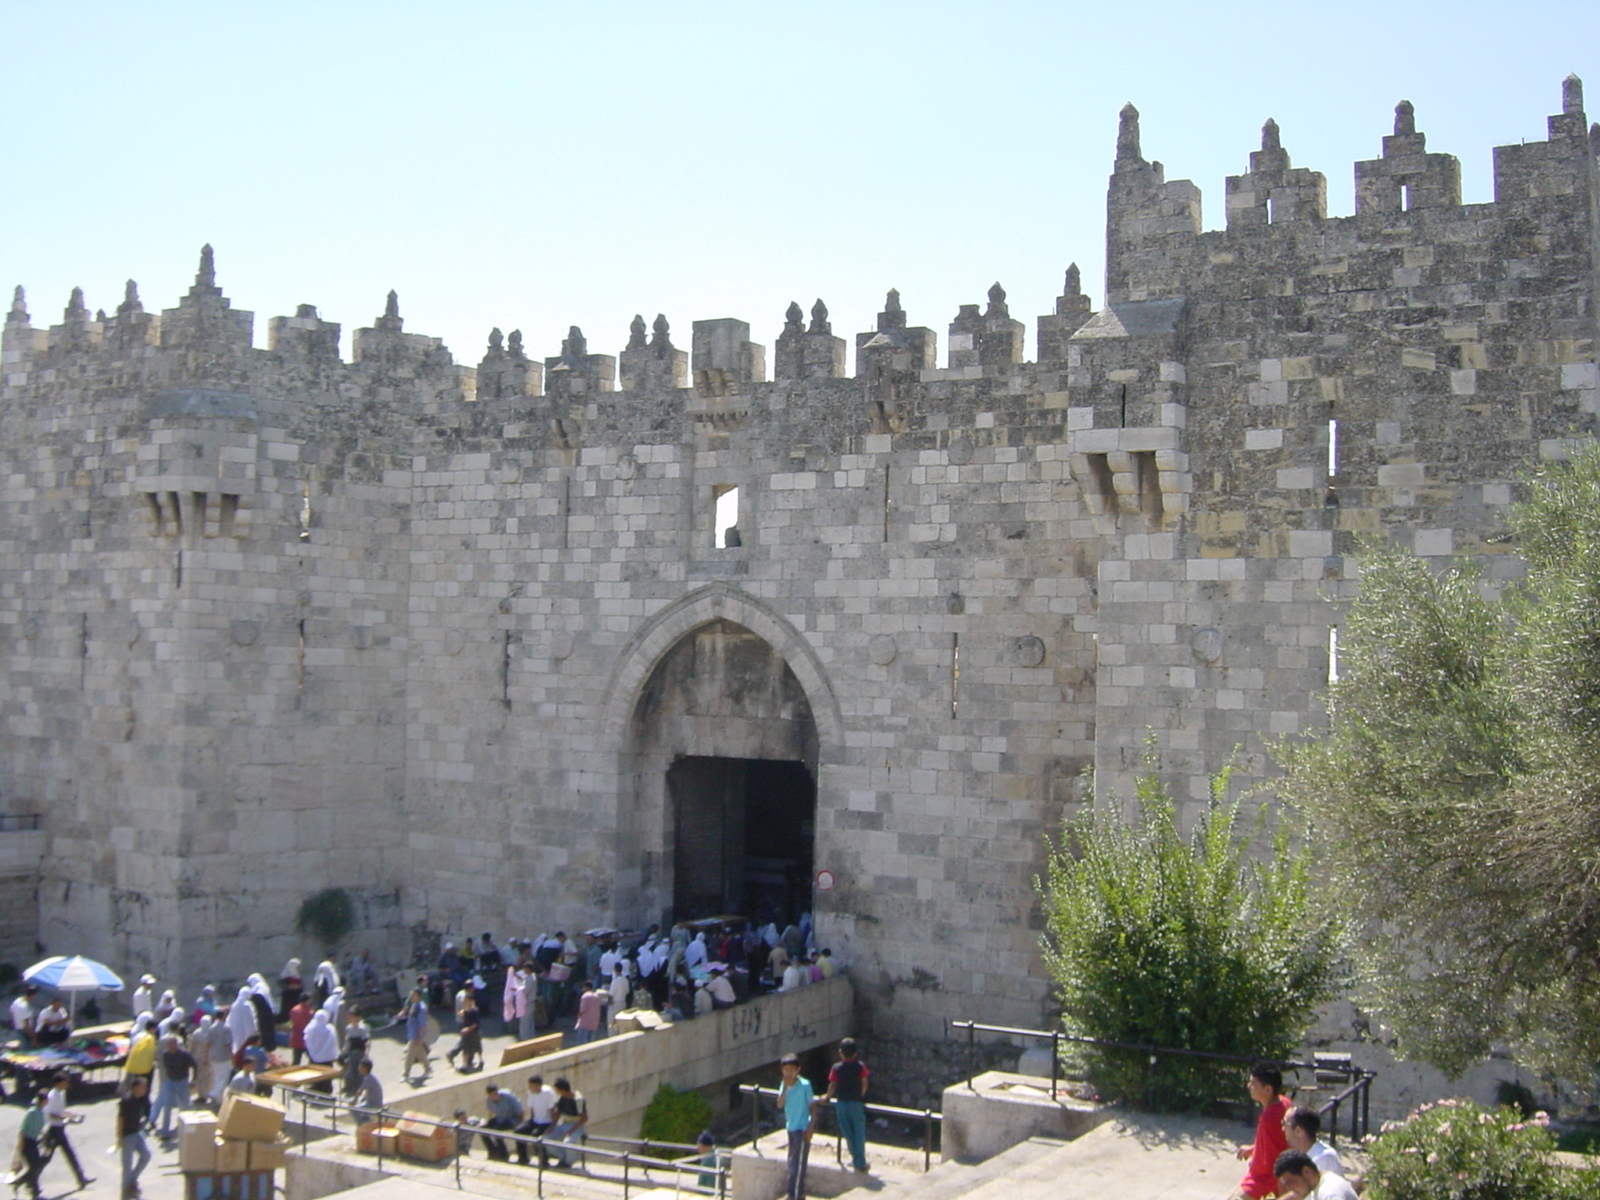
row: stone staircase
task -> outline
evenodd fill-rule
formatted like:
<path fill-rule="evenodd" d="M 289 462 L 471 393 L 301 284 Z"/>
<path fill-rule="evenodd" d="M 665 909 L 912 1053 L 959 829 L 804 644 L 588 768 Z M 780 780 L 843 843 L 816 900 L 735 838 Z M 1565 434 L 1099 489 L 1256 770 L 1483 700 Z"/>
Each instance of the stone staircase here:
<path fill-rule="evenodd" d="M 847 1200 L 1100 1200 L 1112 1195 L 1121 1200 L 1224 1200 L 1236 1187 L 1244 1170 L 1233 1154 L 1250 1132 L 1239 1124 L 1190 1118 L 1130 1114 L 1109 1119 L 1072 1142 L 1035 1137 L 980 1163 L 950 1161 L 915 1179 L 876 1180 L 843 1193 Z"/>

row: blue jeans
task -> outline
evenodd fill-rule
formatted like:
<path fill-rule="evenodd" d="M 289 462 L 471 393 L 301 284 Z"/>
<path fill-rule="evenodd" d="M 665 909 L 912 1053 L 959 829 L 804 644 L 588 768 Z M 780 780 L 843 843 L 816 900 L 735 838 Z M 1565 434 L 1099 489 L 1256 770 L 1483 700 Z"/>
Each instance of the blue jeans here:
<path fill-rule="evenodd" d="M 850 1149 L 852 1164 L 857 1171 L 867 1171 L 865 1106 L 863 1102 L 835 1100 L 834 1107 L 839 1129 Z"/>
<path fill-rule="evenodd" d="M 151 1159 L 151 1153 L 142 1133 L 135 1133 L 121 1139 L 122 1189 L 124 1196 L 128 1195 L 137 1186 L 138 1178 Z"/>
<path fill-rule="evenodd" d="M 150 1121 L 153 1126 L 159 1124 L 160 1135 L 164 1140 L 172 1135 L 171 1117 L 173 1113 L 187 1107 L 190 1085 L 188 1080 L 172 1080 L 163 1076 L 151 1114 Z"/>
<path fill-rule="evenodd" d="M 546 1142 L 579 1143 L 584 1139 L 583 1126 L 569 1122 L 558 1122 L 546 1137 Z M 564 1167 L 570 1167 L 572 1163 L 572 1153 L 563 1149 L 556 1149 L 551 1147 L 551 1155 Z"/>

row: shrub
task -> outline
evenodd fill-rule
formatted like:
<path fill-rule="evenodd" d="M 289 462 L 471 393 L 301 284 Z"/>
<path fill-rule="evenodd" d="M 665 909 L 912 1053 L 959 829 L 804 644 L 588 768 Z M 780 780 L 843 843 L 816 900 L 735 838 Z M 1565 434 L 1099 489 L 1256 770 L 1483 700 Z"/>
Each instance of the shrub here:
<path fill-rule="evenodd" d="M 310 895 L 301 904 L 295 921 L 298 932 L 316 937 L 329 950 L 354 929 L 356 918 L 354 900 L 344 888 L 331 887 Z"/>
<path fill-rule="evenodd" d="M 1377 1200 L 1570 1200 L 1594 1196 L 1600 1186 L 1600 1172 L 1564 1169 L 1552 1158 L 1556 1140 L 1547 1127 L 1548 1118 L 1541 1112 L 1526 1120 L 1515 1108 L 1484 1109 L 1470 1101 L 1448 1099 L 1418 1108 L 1405 1121 L 1388 1124 L 1369 1144 L 1372 1166 L 1367 1178 L 1367 1194 Z"/>
<path fill-rule="evenodd" d="M 1051 850 L 1047 876 L 1040 884 L 1046 918 L 1045 953 L 1062 1003 L 1065 1032 L 1105 1040 L 1253 1057 L 1285 1059 L 1295 1049 L 1317 1005 L 1331 996 L 1337 981 L 1343 927 L 1318 911 L 1312 891 L 1309 851 L 1280 825 L 1264 858 L 1251 857 L 1249 841 L 1237 828 L 1238 805 L 1226 801 L 1227 773 L 1214 778 L 1212 802 L 1187 841 L 1180 834 L 1173 805 L 1153 775 L 1138 780 L 1139 817 L 1128 821 L 1119 809 L 1101 805 L 1067 825 L 1062 846 Z M 1082 1052 L 1089 1079 L 1104 1096 L 1181 1110 L 1244 1094 L 1241 1067 L 1166 1054 L 1151 1064 L 1145 1054 L 1088 1047 Z"/>
<path fill-rule="evenodd" d="M 697 1091 L 681 1092 L 666 1083 L 659 1086 L 642 1119 L 640 1136 L 648 1141 L 693 1144 L 700 1133 L 708 1128 L 714 1116 L 711 1104 Z"/>

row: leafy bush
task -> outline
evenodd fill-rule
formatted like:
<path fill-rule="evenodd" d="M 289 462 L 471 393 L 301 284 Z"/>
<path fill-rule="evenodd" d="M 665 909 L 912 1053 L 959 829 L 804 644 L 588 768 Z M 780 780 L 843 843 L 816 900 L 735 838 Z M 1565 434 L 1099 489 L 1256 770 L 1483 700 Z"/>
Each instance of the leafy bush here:
<path fill-rule="evenodd" d="M 640 1136 L 649 1141 L 693 1144 L 700 1133 L 709 1127 L 714 1115 L 711 1104 L 697 1091 L 681 1092 L 666 1083 L 659 1086 L 642 1119 Z"/>
<path fill-rule="evenodd" d="M 1296 1047 L 1317 1005 L 1331 996 L 1337 983 L 1343 926 L 1316 910 L 1308 849 L 1281 826 L 1262 860 L 1251 856 L 1249 839 L 1237 830 L 1238 805 L 1226 801 L 1227 773 L 1212 779 L 1212 803 L 1186 842 L 1179 831 L 1174 807 L 1155 777 L 1145 774 L 1136 784 L 1140 816 L 1131 822 L 1117 809 L 1102 805 L 1067 825 L 1062 846 L 1051 850 L 1047 877 L 1039 884 L 1046 916 L 1045 954 L 1060 996 L 1066 1032 L 1098 1039 L 1254 1057 L 1287 1058 Z M 1240 1067 L 1166 1054 L 1151 1064 L 1145 1054 L 1086 1046 L 1083 1055 L 1089 1079 L 1103 1095 L 1166 1109 L 1192 1108 L 1244 1092 Z"/>
<path fill-rule="evenodd" d="M 1372 1167 L 1367 1177 L 1367 1194 L 1377 1200 L 1572 1200 L 1594 1196 L 1600 1188 L 1600 1172 L 1561 1168 L 1551 1156 L 1556 1144 L 1542 1112 L 1526 1120 L 1515 1108 L 1484 1109 L 1470 1101 L 1448 1099 L 1418 1108 L 1404 1122 L 1388 1123 L 1369 1145 Z"/>
<path fill-rule="evenodd" d="M 316 937 L 327 948 L 332 948 L 354 929 L 356 918 L 354 900 L 344 888 L 331 887 L 308 896 L 301 904 L 296 919 L 296 927 L 299 932 Z"/>

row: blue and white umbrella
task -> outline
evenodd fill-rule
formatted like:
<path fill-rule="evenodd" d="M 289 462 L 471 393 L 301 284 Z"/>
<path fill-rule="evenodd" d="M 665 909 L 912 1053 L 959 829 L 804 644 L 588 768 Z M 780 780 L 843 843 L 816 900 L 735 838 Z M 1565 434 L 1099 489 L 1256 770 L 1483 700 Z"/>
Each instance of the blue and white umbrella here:
<path fill-rule="evenodd" d="M 80 956 L 54 956 L 35 964 L 24 971 L 22 976 L 25 981 L 72 995 L 72 1012 L 75 1016 L 76 994 L 81 991 L 121 991 L 123 987 L 122 979 L 102 963 Z"/>

